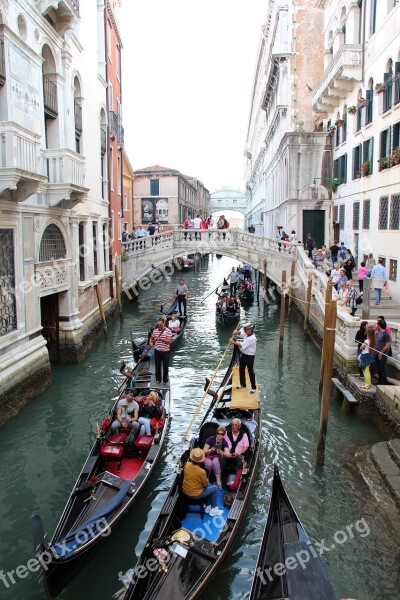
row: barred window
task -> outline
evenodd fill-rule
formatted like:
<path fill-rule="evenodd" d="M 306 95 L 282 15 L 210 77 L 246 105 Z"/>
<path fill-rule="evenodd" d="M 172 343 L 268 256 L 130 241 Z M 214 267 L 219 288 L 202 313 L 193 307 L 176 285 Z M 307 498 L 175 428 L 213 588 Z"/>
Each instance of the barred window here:
<path fill-rule="evenodd" d="M 17 321 L 15 292 L 15 273 L 14 250 L 14 238 L 12 229 L 0 229 L 0 322 L 0 337 L 9 333 L 17 329 Z"/>
<path fill-rule="evenodd" d="M 360 214 L 360 202 L 354 202 L 353 207 L 353 228 L 354 230 L 358 230 L 359 228 Z"/>
<path fill-rule="evenodd" d="M 379 211 L 379 219 L 378 228 L 381 229 L 387 229 L 388 227 L 388 213 L 389 197 L 385 196 L 380 198 Z"/>
<path fill-rule="evenodd" d="M 53 261 L 66 258 L 66 250 L 63 236 L 59 228 L 55 225 L 51 223 L 45 230 L 42 237 L 39 254 L 39 262 Z"/>
<path fill-rule="evenodd" d="M 396 194 L 391 196 L 390 209 L 390 218 L 389 229 L 399 230 L 400 214 L 400 194 Z"/>
<path fill-rule="evenodd" d="M 362 228 L 365 229 L 369 229 L 370 227 L 370 200 L 368 199 L 369 200 L 364 200 L 363 205 L 363 221 Z"/>
<path fill-rule="evenodd" d="M 333 220 L 334 222 L 338 222 L 338 207 L 336 204 L 333 208 Z"/>
<path fill-rule="evenodd" d="M 342 231 L 344 229 L 345 225 L 345 205 L 340 205 L 339 218 L 339 227 Z"/>
<path fill-rule="evenodd" d="M 379 258 L 382 262 L 382 264 L 385 268 L 386 266 L 386 258 L 381 256 L 378 256 L 378 260 Z"/>
<path fill-rule="evenodd" d="M 396 282 L 397 280 L 397 260 L 391 259 L 389 259 L 389 280 L 392 281 Z"/>

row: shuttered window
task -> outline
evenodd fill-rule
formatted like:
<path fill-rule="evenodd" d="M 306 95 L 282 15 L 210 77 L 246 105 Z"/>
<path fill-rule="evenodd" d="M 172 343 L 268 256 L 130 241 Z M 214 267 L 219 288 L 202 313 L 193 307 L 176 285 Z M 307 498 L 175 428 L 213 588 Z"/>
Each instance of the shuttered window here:
<path fill-rule="evenodd" d="M 400 226 L 400 194 L 396 194 L 391 196 L 390 207 L 390 213 L 389 228 L 395 230 L 399 230 Z"/>
<path fill-rule="evenodd" d="M 368 199 L 369 200 L 364 200 L 363 205 L 363 219 L 362 228 L 365 229 L 369 229 L 370 227 L 370 200 Z"/>
<path fill-rule="evenodd" d="M 353 230 L 358 230 L 359 228 L 360 214 L 360 202 L 354 202 L 353 207 Z"/>
<path fill-rule="evenodd" d="M 388 228 L 388 217 L 389 197 L 385 196 L 380 198 L 379 209 L 379 219 L 378 228 L 382 230 Z"/>
<path fill-rule="evenodd" d="M 339 229 L 342 230 L 344 229 L 345 225 L 345 205 L 340 205 L 339 210 Z"/>

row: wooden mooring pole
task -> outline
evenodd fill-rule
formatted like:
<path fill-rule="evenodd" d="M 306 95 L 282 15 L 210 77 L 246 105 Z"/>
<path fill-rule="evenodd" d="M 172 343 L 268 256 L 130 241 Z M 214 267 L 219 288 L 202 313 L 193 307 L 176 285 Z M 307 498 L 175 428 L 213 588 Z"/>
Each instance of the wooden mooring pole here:
<path fill-rule="evenodd" d="M 311 303 L 312 281 L 312 275 L 310 272 L 308 275 L 308 281 L 306 294 L 305 313 L 304 326 L 304 330 L 306 330 L 309 322 L 310 308 Z"/>
<path fill-rule="evenodd" d="M 280 324 L 279 347 L 278 356 L 283 358 L 283 349 L 284 331 L 285 309 L 285 299 L 286 277 L 286 272 L 284 269 L 282 272 L 281 295 L 281 301 Z"/>
<path fill-rule="evenodd" d="M 289 286 L 289 307 L 291 307 L 293 301 L 294 293 L 294 289 L 295 269 L 295 260 L 293 259 L 291 263 L 291 274 Z"/>
<path fill-rule="evenodd" d="M 104 335 L 107 340 L 108 335 L 107 326 L 107 325 L 104 312 L 99 284 L 97 283 L 96 282 L 95 287 L 100 315 L 102 322 Z"/>
<path fill-rule="evenodd" d="M 264 261 L 264 266 L 263 279 L 264 295 L 264 299 L 266 299 L 267 295 L 267 262 L 265 258 Z"/>
<path fill-rule="evenodd" d="M 322 345 L 321 358 L 320 381 L 319 388 L 321 391 L 323 384 L 324 362 L 324 357 L 325 355 L 324 350 L 325 338 L 326 326 L 327 328 L 328 311 L 332 297 L 332 280 L 333 279 L 329 278 L 327 284 L 326 292 L 325 296 L 324 315 L 324 324 Z"/>
<path fill-rule="evenodd" d="M 117 262 L 115 262 L 115 276 L 116 292 L 117 302 L 119 313 L 120 319 L 122 319 L 122 308 L 121 291 L 119 275 L 119 271 Z"/>
<path fill-rule="evenodd" d="M 324 465 L 325 454 L 326 438 L 328 422 L 332 381 L 334 353 L 336 325 L 337 309 L 336 300 L 331 300 L 328 312 L 327 326 L 325 331 L 324 350 L 325 357 L 323 357 L 324 364 L 323 383 L 322 398 L 320 420 L 319 438 L 318 442 L 316 460 L 318 465 Z"/>

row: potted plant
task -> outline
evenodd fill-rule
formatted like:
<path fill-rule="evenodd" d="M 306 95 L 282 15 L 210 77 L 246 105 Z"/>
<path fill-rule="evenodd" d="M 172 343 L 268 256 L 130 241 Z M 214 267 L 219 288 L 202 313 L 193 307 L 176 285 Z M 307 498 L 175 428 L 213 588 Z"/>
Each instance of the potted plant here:
<path fill-rule="evenodd" d="M 383 157 L 377 160 L 379 165 L 378 170 L 381 171 L 386 169 L 389 168 L 389 158 L 387 157 Z"/>
<path fill-rule="evenodd" d="M 129 260 L 129 255 L 126 253 L 125 253 L 121 255 L 121 259 L 124 263 L 125 262 Z"/>
<path fill-rule="evenodd" d="M 335 122 L 335 126 L 338 127 L 342 127 L 344 124 L 344 120 L 342 119 L 337 119 Z"/>
<path fill-rule="evenodd" d="M 366 105 L 366 101 L 364 97 L 360 96 L 357 100 L 357 104 L 358 108 L 362 108 Z"/>
<path fill-rule="evenodd" d="M 400 164 L 400 147 L 397 147 L 393 152 L 391 155 L 390 161 L 393 166 L 398 165 Z"/>
<path fill-rule="evenodd" d="M 349 106 L 347 110 L 348 114 L 352 114 L 352 115 L 356 114 L 357 110 L 357 107 L 354 105 L 350 105 L 352 106 Z"/>
<path fill-rule="evenodd" d="M 379 94 L 383 92 L 385 88 L 384 84 L 382 83 L 377 83 L 375 86 L 375 90 L 376 94 Z"/>
<path fill-rule="evenodd" d="M 368 160 L 366 160 L 362 163 L 361 168 L 361 175 L 364 176 L 368 176 L 370 173 L 370 161 Z"/>

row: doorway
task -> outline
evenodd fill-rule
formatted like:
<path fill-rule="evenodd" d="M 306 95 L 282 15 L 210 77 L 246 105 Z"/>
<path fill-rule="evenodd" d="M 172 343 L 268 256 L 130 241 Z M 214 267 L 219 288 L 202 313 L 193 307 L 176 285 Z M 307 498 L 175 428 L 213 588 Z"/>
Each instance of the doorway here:
<path fill-rule="evenodd" d="M 42 335 L 46 339 L 49 356 L 51 362 L 59 362 L 59 307 L 58 294 L 53 294 L 40 298 L 41 314 Z"/>
<path fill-rule="evenodd" d="M 303 210 L 303 235 L 304 241 L 307 235 L 307 233 L 311 233 L 312 238 L 314 239 L 318 248 L 320 248 L 325 242 L 325 210 Z"/>

